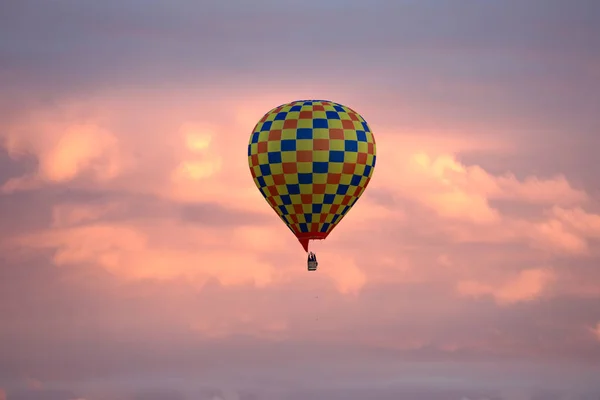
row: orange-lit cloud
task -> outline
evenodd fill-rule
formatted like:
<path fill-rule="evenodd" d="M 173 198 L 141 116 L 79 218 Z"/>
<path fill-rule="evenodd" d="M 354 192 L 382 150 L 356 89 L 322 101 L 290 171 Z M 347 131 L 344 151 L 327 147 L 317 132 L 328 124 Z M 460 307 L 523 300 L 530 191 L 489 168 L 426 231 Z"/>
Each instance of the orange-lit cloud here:
<path fill-rule="evenodd" d="M 596 324 L 596 326 L 591 329 L 592 333 L 599 342 L 600 340 L 600 322 Z"/>
<path fill-rule="evenodd" d="M 215 230 L 191 227 L 176 226 L 168 222 L 153 224 L 111 224 L 101 223 L 56 229 L 46 232 L 24 236 L 17 239 L 18 245 L 44 249 L 55 249 L 54 262 L 59 266 L 90 264 L 100 266 L 118 276 L 128 279 L 170 279 L 183 277 L 202 284 L 207 277 L 213 276 L 226 285 L 252 282 L 261 285 L 270 283 L 275 270 L 273 266 L 260 262 L 252 252 L 241 250 L 233 252 L 225 250 L 235 244 L 231 239 Z M 175 238 L 184 238 L 182 247 L 169 244 Z M 252 242 L 246 242 L 249 246 L 253 247 Z M 242 264 L 246 268 L 238 268 Z"/>
<path fill-rule="evenodd" d="M 114 135 L 93 124 L 80 123 L 76 121 L 71 125 L 53 125 L 46 121 L 29 126 L 18 127 L 11 130 L 6 138 L 6 147 L 10 155 L 17 158 L 23 155 L 32 154 L 38 159 L 38 170 L 32 174 L 11 179 L 3 185 L 3 190 L 7 192 L 34 188 L 45 183 L 62 183 L 70 181 L 86 173 L 93 179 L 104 181 L 110 180 L 119 174 L 121 165 L 118 142 Z"/>
<path fill-rule="evenodd" d="M 44 249 L 57 249 L 53 260 L 60 265 L 83 263 L 97 264 L 127 279 L 172 279 L 183 276 L 201 283 L 212 275 L 225 284 L 253 282 L 262 286 L 283 279 L 276 262 L 266 262 L 255 255 L 295 246 L 295 240 L 258 193 L 248 173 L 245 149 L 248 133 L 240 123 L 260 116 L 259 108 L 240 111 L 237 119 L 221 125 L 217 120 L 188 118 L 184 109 L 175 116 L 155 114 L 166 131 L 147 131 L 145 135 L 117 136 L 119 114 L 107 107 L 118 104 L 127 110 L 125 98 L 121 92 L 119 100 L 108 96 L 85 104 L 65 106 L 66 110 L 97 110 L 83 118 L 73 111 L 65 112 L 63 119 L 48 118 L 48 112 L 38 111 L 38 116 L 14 125 L 5 138 L 9 152 L 14 158 L 26 153 L 35 156 L 40 163 L 37 172 L 10 180 L 3 187 L 9 191 L 24 189 L 23 182 L 64 183 L 87 190 L 114 190 L 134 194 L 144 194 L 191 204 L 215 202 L 236 212 L 255 212 L 272 223 L 265 227 L 241 226 L 227 231 L 158 219 L 128 223 L 103 221 L 105 214 L 127 211 L 123 203 L 111 202 L 96 205 L 69 203 L 55 205 L 53 211 L 54 229 L 14 239 L 21 246 Z M 535 176 L 519 179 L 509 172 L 497 176 L 476 165 L 467 165 L 458 161 L 455 154 L 463 149 L 488 149 L 490 145 L 484 140 L 430 141 L 431 134 L 402 142 L 384 131 L 379 140 L 379 162 L 369 190 L 343 222 L 342 235 L 350 235 L 375 224 L 409 226 L 411 219 L 402 204 L 409 201 L 430 212 L 435 223 L 431 228 L 445 234 L 450 242 L 463 242 L 475 239 L 492 243 L 524 242 L 539 250 L 577 255 L 589 253 L 589 241 L 598 235 L 598 215 L 585 212 L 581 207 L 591 200 L 584 191 L 573 188 L 564 176 L 542 179 Z M 384 265 L 410 265 L 411 261 L 398 255 L 391 237 L 386 253 L 380 254 L 376 269 L 359 267 L 352 257 L 344 259 L 332 253 L 332 266 L 326 271 L 340 292 L 354 293 L 367 283 L 391 273 L 405 281 L 429 279 L 420 267 L 389 268 Z M 491 202 L 505 200 L 528 203 L 549 211 L 540 218 L 518 218 L 506 215 Z M 185 238 L 186 248 L 153 245 L 162 236 Z M 388 191 L 396 206 L 378 204 L 371 194 L 380 190 Z M 148 112 L 157 106 L 149 99 L 144 110 Z M 36 132 L 44 132 L 44 141 L 34 141 Z M 505 287 L 498 298 L 512 298 Z M 230 249 L 226 254 L 221 253 L 225 242 Z M 142 116 L 134 110 L 127 117 Z M 322 255 L 330 263 L 325 246 Z M 218 259 L 221 267 L 211 267 Z M 238 264 L 247 266 L 239 271 Z"/>
<path fill-rule="evenodd" d="M 516 277 L 500 284 L 486 283 L 475 281 L 462 281 L 458 283 L 457 288 L 459 295 L 477 297 L 487 295 L 492 296 L 499 304 L 506 305 L 524 301 L 530 301 L 541 295 L 545 287 L 552 280 L 552 275 L 550 271 L 542 269 L 530 269 L 520 271 Z"/>

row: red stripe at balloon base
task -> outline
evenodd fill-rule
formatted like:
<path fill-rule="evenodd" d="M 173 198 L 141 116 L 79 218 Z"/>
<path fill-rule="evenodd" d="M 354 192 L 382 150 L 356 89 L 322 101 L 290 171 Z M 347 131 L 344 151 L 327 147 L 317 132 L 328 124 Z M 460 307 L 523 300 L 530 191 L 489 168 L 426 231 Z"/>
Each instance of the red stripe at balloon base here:
<path fill-rule="evenodd" d="M 329 232 L 326 233 L 322 232 L 315 232 L 313 233 L 309 232 L 307 233 L 296 233 L 296 236 L 306 252 L 308 252 L 309 242 L 311 240 L 322 240 L 326 238 L 328 236 Z"/>

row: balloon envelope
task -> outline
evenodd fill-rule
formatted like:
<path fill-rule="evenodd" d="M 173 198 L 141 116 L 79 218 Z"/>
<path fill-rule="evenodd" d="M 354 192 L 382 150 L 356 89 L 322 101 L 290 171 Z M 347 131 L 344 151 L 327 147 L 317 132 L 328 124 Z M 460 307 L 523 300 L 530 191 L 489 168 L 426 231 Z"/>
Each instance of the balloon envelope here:
<path fill-rule="evenodd" d="M 325 239 L 349 211 L 364 191 L 372 176 L 376 161 L 376 146 L 374 137 L 367 123 L 358 113 L 346 106 L 326 100 L 299 100 L 279 106 L 266 113 L 254 127 L 248 146 L 248 158 L 250 170 L 255 183 L 263 196 L 308 252 L 309 240 Z"/>

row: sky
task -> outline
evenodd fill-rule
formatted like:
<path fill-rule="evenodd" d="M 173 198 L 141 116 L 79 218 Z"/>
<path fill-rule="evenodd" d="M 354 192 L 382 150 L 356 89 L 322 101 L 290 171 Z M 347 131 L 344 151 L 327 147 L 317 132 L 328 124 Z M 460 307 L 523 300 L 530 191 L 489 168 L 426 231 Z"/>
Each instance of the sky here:
<path fill-rule="evenodd" d="M 600 396 L 600 124 L 600 3 L 596 1 L 353 0 L 299 1 L 18 0 L 0 3 L 0 400 L 597 400 Z M 368 121 L 377 142 L 377 165 L 367 190 L 329 238 L 310 246 L 319 258 L 319 271 L 308 274 L 303 248 L 261 196 L 251 177 L 246 158 L 249 135 L 257 121 L 274 106 L 300 99 L 328 99 L 354 108 Z"/>

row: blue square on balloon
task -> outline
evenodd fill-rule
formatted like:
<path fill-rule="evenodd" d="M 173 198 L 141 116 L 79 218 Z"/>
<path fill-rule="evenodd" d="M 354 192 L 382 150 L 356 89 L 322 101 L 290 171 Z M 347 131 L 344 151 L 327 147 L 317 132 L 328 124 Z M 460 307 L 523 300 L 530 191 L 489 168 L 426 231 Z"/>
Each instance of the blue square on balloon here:
<path fill-rule="evenodd" d="M 320 214 L 322 211 L 322 204 L 312 204 L 312 213 L 315 214 Z"/>
<path fill-rule="evenodd" d="M 364 171 L 363 176 L 368 177 L 371 172 L 372 167 L 368 165 L 366 165 Z"/>
<path fill-rule="evenodd" d="M 299 184 L 287 184 L 287 190 L 290 195 L 293 195 L 300 194 L 300 189 Z"/>
<path fill-rule="evenodd" d="M 327 119 L 318 118 L 314 118 L 316 119 L 313 119 L 313 128 L 320 128 L 327 129 L 328 127 L 328 123 Z"/>
<path fill-rule="evenodd" d="M 285 205 L 280 205 L 282 206 L 278 206 L 279 209 L 282 214 L 284 215 L 288 214 L 288 213 L 287 209 Z"/>
<path fill-rule="evenodd" d="M 261 173 L 263 176 L 267 176 L 271 175 L 271 173 L 270 166 L 267 164 L 262 164 L 261 166 L 260 164 L 260 169 Z"/>
<path fill-rule="evenodd" d="M 290 196 L 288 195 L 282 194 L 284 195 L 280 195 L 280 198 L 284 206 L 285 205 L 291 205 L 292 203 Z"/>
<path fill-rule="evenodd" d="M 281 153 L 279 152 L 268 152 L 268 161 L 270 164 L 281 163 L 282 161 Z"/>
<path fill-rule="evenodd" d="M 375 167 L 376 161 L 376 157 L 374 154 L 373 159 L 373 167 Z"/>
<path fill-rule="evenodd" d="M 346 140 L 345 143 L 345 151 L 352 152 L 357 152 L 358 150 L 358 142 L 353 140 Z"/>
<path fill-rule="evenodd" d="M 340 215 L 339 214 L 335 214 L 333 218 L 332 217 L 332 222 L 331 222 L 332 224 L 337 223 L 335 222 L 339 219 Z"/>
<path fill-rule="evenodd" d="M 281 140 L 281 151 L 296 151 L 296 140 L 290 139 L 285 139 Z"/>
<path fill-rule="evenodd" d="M 326 111 L 326 115 L 327 119 L 334 119 L 339 120 L 340 118 L 339 114 L 335 111 Z"/>
<path fill-rule="evenodd" d="M 313 183 L 312 174 L 313 173 L 298 173 L 298 180 L 300 184 L 309 184 Z"/>
<path fill-rule="evenodd" d="M 364 122 L 361 122 L 362 125 L 365 132 L 370 132 L 370 130 L 366 122 L 362 121 Z"/>
<path fill-rule="evenodd" d="M 259 137 L 259 132 L 254 132 L 252 135 L 252 143 L 258 143 Z"/>
<path fill-rule="evenodd" d="M 344 161 L 344 153 L 343 151 L 335 150 L 331 150 L 329 153 L 329 162 L 336 162 L 343 163 Z"/>
<path fill-rule="evenodd" d="M 261 188 L 262 187 L 266 186 L 266 184 L 263 177 L 261 176 L 260 176 L 256 178 L 258 179 L 257 180 Z"/>
<path fill-rule="evenodd" d="M 358 186 L 359 186 L 362 178 L 362 176 L 357 175 L 353 175 L 352 179 L 351 180 L 351 185 Z"/>
<path fill-rule="evenodd" d="M 326 162 L 313 162 L 313 172 L 316 173 L 327 173 L 328 171 L 328 163 Z"/>
<path fill-rule="evenodd" d="M 335 199 L 335 195 L 333 194 L 325 194 L 324 197 L 323 203 L 325 204 L 329 204 L 329 205 L 333 204 L 333 203 Z"/>
<path fill-rule="evenodd" d="M 291 107 L 289 111 L 291 112 L 300 111 L 301 111 L 302 107 L 303 106 L 297 105 L 295 105 Z"/>
<path fill-rule="evenodd" d="M 271 129 L 272 123 L 271 121 L 268 121 L 264 122 L 261 128 L 261 131 L 269 131 Z"/>
<path fill-rule="evenodd" d="M 365 131 L 359 130 L 357 132 L 356 130 L 357 136 L 357 140 L 360 142 L 367 142 L 367 137 Z"/>
<path fill-rule="evenodd" d="M 312 223 L 312 214 L 304 214 L 304 217 L 307 223 Z"/>
<path fill-rule="evenodd" d="M 302 233 L 308 233 L 308 227 L 306 223 L 299 223 L 299 228 Z"/>
<path fill-rule="evenodd" d="M 310 128 L 298 128 L 297 131 L 297 139 L 312 139 L 313 137 L 313 130 Z"/>
<path fill-rule="evenodd" d="M 338 112 L 346 112 L 342 106 L 336 105 L 335 104 L 334 109 Z"/>
<path fill-rule="evenodd" d="M 274 120 L 285 120 L 286 116 L 287 116 L 287 112 L 280 112 L 275 116 Z"/>
<path fill-rule="evenodd" d="M 282 159 L 281 152 L 277 151 L 273 152 L 269 152 L 267 153 L 268 161 L 269 164 L 274 164 L 281 163 L 282 161 Z"/>
<path fill-rule="evenodd" d="M 341 195 L 345 195 L 347 192 L 349 188 L 349 185 L 339 184 L 337 190 L 336 194 Z"/>
<path fill-rule="evenodd" d="M 248 148 L 248 156 L 251 156 L 251 145 L 249 145 Z"/>
<path fill-rule="evenodd" d="M 329 223 L 323 223 L 322 228 L 321 226 L 320 232 L 324 233 L 327 232 L 328 229 L 330 225 Z"/>

